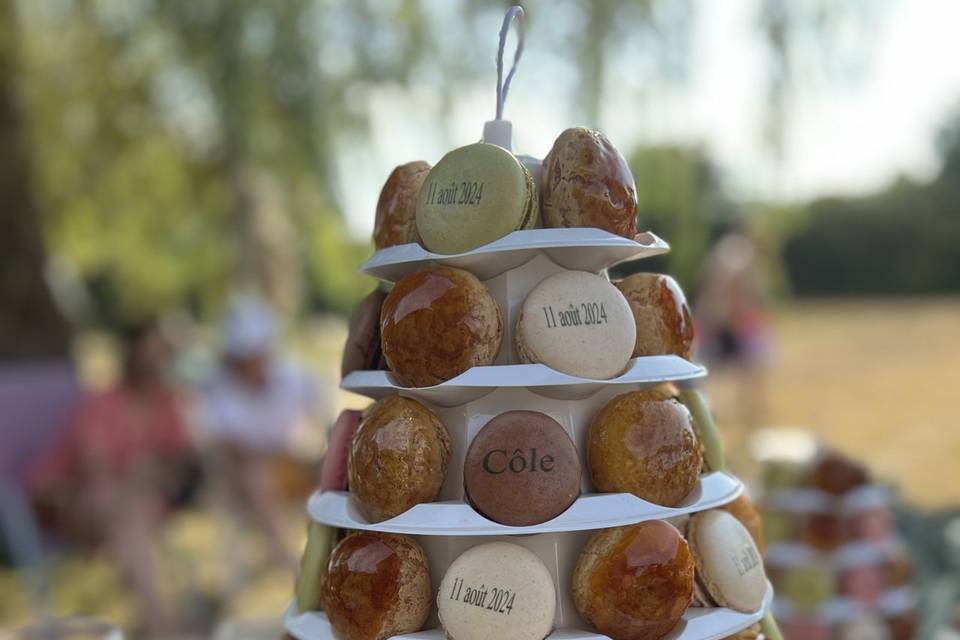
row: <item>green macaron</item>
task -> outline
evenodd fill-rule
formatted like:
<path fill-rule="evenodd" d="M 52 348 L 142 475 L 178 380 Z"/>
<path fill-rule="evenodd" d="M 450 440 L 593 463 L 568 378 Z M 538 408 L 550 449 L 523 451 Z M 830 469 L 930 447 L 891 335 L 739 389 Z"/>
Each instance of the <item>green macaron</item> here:
<path fill-rule="evenodd" d="M 295 595 L 296 605 L 299 612 L 322 609 L 322 599 L 321 588 L 323 576 L 326 572 L 328 560 L 336 537 L 336 532 L 334 528 L 315 522 L 310 522 L 308 529 L 308 537 L 295 585 Z"/>
<path fill-rule="evenodd" d="M 772 614 L 767 612 L 761 622 L 761 628 L 763 632 L 769 640 L 783 640 L 783 637 L 776 621 Z"/>
<path fill-rule="evenodd" d="M 494 241 L 515 230 L 533 228 L 536 223 L 539 206 L 536 186 L 531 175 L 509 151 L 494 144 L 478 143 L 456 149 L 448 153 L 431 169 L 419 191 L 416 215 L 417 228 L 424 245 L 428 250 L 443 254 L 462 253 Z"/>

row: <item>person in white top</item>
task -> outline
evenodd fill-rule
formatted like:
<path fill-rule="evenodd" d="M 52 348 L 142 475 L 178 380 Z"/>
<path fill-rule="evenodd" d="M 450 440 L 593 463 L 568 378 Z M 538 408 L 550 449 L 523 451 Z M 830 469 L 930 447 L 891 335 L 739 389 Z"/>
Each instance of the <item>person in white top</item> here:
<path fill-rule="evenodd" d="M 319 404 L 313 377 L 278 355 L 275 347 L 276 325 L 272 311 L 254 298 L 241 298 L 234 303 L 224 325 L 221 364 L 201 392 L 199 418 L 201 435 L 207 442 L 213 479 L 232 514 L 251 520 L 265 535 L 274 561 L 295 569 L 295 558 L 284 542 L 282 523 L 282 497 L 273 480 L 272 463 L 275 459 L 294 455 L 293 446 L 298 432 L 311 428 L 320 431 L 317 418 Z"/>

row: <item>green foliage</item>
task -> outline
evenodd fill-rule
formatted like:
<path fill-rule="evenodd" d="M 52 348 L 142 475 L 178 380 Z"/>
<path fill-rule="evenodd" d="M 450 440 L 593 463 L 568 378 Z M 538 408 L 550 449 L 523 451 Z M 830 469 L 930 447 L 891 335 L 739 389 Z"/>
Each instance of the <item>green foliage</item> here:
<path fill-rule="evenodd" d="M 310 224 L 307 257 L 312 293 L 312 305 L 346 315 L 351 312 L 357 301 L 377 285 L 374 279 L 359 272 L 357 268 L 371 253 L 373 248 L 371 243 L 350 241 L 343 224 L 338 220 L 327 217 L 320 217 Z M 342 268 L 332 269 L 330 265 L 341 265 Z"/>
<path fill-rule="evenodd" d="M 505 5 L 501 0 L 462 0 L 441 6 L 418 0 L 381 4 L 349 0 L 289 0 L 267 3 L 244 0 L 65 0 L 53 3 L 19 0 L 9 26 L 19 31 L 22 52 L 16 74 L 34 155 L 34 187 L 49 252 L 81 277 L 93 294 L 98 319 L 113 322 L 183 304 L 203 313 L 214 309 L 233 285 L 263 281 L 256 271 L 273 268 L 267 279 L 291 282 L 305 275 L 313 288 L 304 296 L 312 307 L 344 311 L 371 285 L 354 271 L 370 247 L 349 239 L 339 209 L 337 151 L 368 142 L 370 110 L 366 98 L 379 87 L 408 83 L 435 92 L 439 117 L 448 117 L 457 97 L 472 89 L 479 74 L 490 77 L 491 24 L 497 24 Z M 596 119 L 609 60 L 639 45 L 627 35 L 643 30 L 644 51 L 666 75 L 682 76 L 692 4 L 685 0 L 654 12 L 652 3 L 530 1 L 527 9 L 556 55 L 578 61 L 570 66 L 571 76 L 594 87 L 579 108 L 589 121 Z M 257 186 L 266 178 L 276 183 L 278 194 L 265 213 Z M 269 219 L 275 228 L 293 229 L 266 242 L 257 242 L 258 225 Z M 292 260 L 270 260 L 278 255 L 295 256 Z M 277 276 L 276 270 L 304 272 Z"/>
<path fill-rule="evenodd" d="M 701 264 L 711 239 L 711 228 L 730 214 L 730 207 L 724 195 L 716 172 L 701 149 L 690 147 L 661 146 L 640 148 L 630 156 L 629 162 L 636 180 L 640 226 L 644 230 L 650 230 L 664 238 L 671 246 L 671 252 L 659 263 L 644 263 L 643 268 L 652 268 L 651 264 L 670 273 L 686 288 L 691 288 L 697 280 Z"/>
<path fill-rule="evenodd" d="M 923 185 L 903 181 L 872 197 L 818 200 L 809 206 L 809 225 L 786 242 L 784 258 L 793 290 L 797 295 L 870 295 L 952 293 L 960 293 L 960 199 L 939 184 Z"/>

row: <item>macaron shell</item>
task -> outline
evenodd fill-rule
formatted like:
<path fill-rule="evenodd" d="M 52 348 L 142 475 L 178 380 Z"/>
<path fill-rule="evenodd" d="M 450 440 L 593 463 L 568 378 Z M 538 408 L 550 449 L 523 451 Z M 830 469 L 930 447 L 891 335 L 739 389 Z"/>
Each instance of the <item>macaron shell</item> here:
<path fill-rule="evenodd" d="M 596 227 L 627 238 L 634 238 L 637 232 L 637 202 L 635 181 L 625 159 L 602 133 L 583 128 L 570 128 L 561 133 L 543 162 L 543 222 L 546 227 Z"/>
<path fill-rule="evenodd" d="M 548 415 L 539 412 L 518 410 L 505 412 L 493 418 L 475 436 L 468 449 L 464 465 L 464 483 L 469 502 L 484 516 L 498 523 L 514 526 L 526 526 L 545 522 L 563 513 L 578 498 L 581 479 L 581 467 L 576 447 L 563 427 Z"/>
<path fill-rule="evenodd" d="M 416 207 L 419 191 L 431 168 L 428 162 L 414 161 L 397 167 L 393 170 L 382 188 L 377 204 L 373 236 L 375 246 L 378 250 L 392 246 L 419 242 L 419 236 L 416 225 Z"/>
<path fill-rule="evenodd" d="M 768 611 L 764 616 L 760 624 L 761 629 L 767 640 L 784 640 L 778 624 L 772 613 Z"/>
<path fill-rule="evenodd" d="M 478 143 L 456 149 L 450 152 L 429 172 L 419 192 L 416 217 L 418 231 L 426 248 L 437 253 L 448 254 L 462 253 L 496 240 L 517 229 L 528 228 L 535 224 L 539 207 L 536 187 L 530 174 L 510 152 L 497 145 Z"/>
<path fill-rule="evenodd" d="M 441 583 L 437 596 L 438 615 L 448 637 L 454 640 L 542 640 L 551 632 L 556 608 L 556 590 L 549 570 L 537 556 L 525 548 L 506 542 L 494 542 L 473 547 L 459 556 L 449 567 Z"/>
<path fill-rule="evenodd" d="M 302 612 L 321 609 L 322 605 L 322 583 L 335 538 L 335 530 L 326 525 L 311 521 L 308 527 L 308 536 L 295 584 L 295 598 L 298 611 Z"/>
<path fill-rule="evenodd" d="M 695 580 L 694 584 L 693 595 L 691 606 L 703 608 L 713 608 L 717 606 L 714 600 L 710 596 L 702 584 L 700 580 Z"/>
<path fill-rule="evenodd" d="M 759 610 L 768 586 L 759 552 L 748 531 L 737 519 L 725 511 L 712 510 L 699 513 L 692 517 L 689 527 L 689 540 L 692 546 L 697 570 L 697 577 L 710 596 L 718 605 L 747 613 Z"/>
<path fill-rule="evenodd" d="M 757 546 L 762 557 L 765 550 L 765 544 L 762 527 L 763 524 L 761 515 L 752 502 L 746 494 L 742 494 L 737 498 L 721 508 L 735 517 L 746 527 Z"/>
<path fill-rule="evenodd" d="M 522 220 L 519 228 L 525 230 L 533 229 L 537 227 L 540 221 L 540 205 L 539 190 L 534 178 L 524 165 L 525 178 L 527 194 L 525 207 Z"/>
<path fill-rule="evenodd" d="M 350 448 L 356 431 L 361 421 L 361 412 L 353 410 L 344 410 L 339 414 L 330 431 L 328 448 L 322 463 L 320 477 L 320 491 L 345 491 L 348 486 L 348 461 Z"/>
<path fill-rule="evenodd" d="M 634 357 L 672 354 L 691 360 L 694 331 L 692 315 L 682 290 L 673 278 L 667 275 L 652 273 L 637 273 L 614 283 L 627 299 L 635 318 L 636 330 L 636 341 L 633 353 Z"/>
<path fill-rule="evenodd" d="M 379 288 L 374 290 L 361 301 L 350 320 L 348 335 L 342 356 L 341 365 L 341 377 L 345 377 L 350 373 L 356 370 L 369 370 L 377 368 L 382 355 L 380 336 L 380 311 L 387 294 Z"/>
<path fill-rule="evenodd" d="M 591 273 L 579 271 L 567 271 L 545 278 L 532 290 L 523 303 L 517 320 L 516 341 L 517 354 L 523 362 L 542 363 L 560 372 L 589 379 L 609 379 L 621 374 L 626 369 L 632 354 L 636 333 L 632 312 L 622 294 L 606 279 Z"/>

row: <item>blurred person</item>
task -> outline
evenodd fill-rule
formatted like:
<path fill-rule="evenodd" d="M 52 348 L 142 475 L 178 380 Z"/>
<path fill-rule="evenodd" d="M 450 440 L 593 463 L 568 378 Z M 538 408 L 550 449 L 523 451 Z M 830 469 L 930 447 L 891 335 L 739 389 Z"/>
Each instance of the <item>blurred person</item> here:
<path fill-rule="evenodd" d="M 772 355 L 774 340 L 767 308 L 767 300 L 761 283 L 760 262 L 757 244 L 747 235 L 735 232 L 723 236 L 710 251 L 705 262 L 700 288 L 694 306 L 698 357 L 721 374 L 726 370 L 734 376 L 737 409 L 740 424 L 748 434 L 767 420 L 766 391 L 766 374 Z"/>
<path fill-rule="evenodd" d="M 275 344 L 276 324 L 272 312 L 255 298 L 242 298 L 235 303 L 227 316 L 223 331 L 222 357 L 219 366 L 201 392 L 199 426 L 207 446 L 212 475 L 221 504 L 232 514 L 252 521 L 265 537 L 272 561 L 295 572 L 296 558 L 285 542 L 283 523 L 284 495 L 277 482 L 276 462 L 296 458 L 298 439 L 304 433 L 319 433 L 318 404 L 315 381 L 310 375 L 276 352 Z"/>
<path fill-rule="evenodd" d="M 171 348 L 155 324 L 149 323 L 129 328 L 124 335 L 125 350 L 120 380 L 108 389 L 84 393 L 70 423 L 57 443 L 32 471 L 29 482 L 41 505 L 56 517 L 56 522 L 71 541 L 102 545 L 117 564 L 137 596 L 144 625 L 153 635 L 177 632 L 180 622 L 160 552 L 163 520 L 177 499 L 181 466 L 190 456 L 179 398 L 164 376 Z"/>

